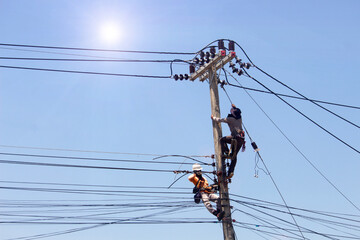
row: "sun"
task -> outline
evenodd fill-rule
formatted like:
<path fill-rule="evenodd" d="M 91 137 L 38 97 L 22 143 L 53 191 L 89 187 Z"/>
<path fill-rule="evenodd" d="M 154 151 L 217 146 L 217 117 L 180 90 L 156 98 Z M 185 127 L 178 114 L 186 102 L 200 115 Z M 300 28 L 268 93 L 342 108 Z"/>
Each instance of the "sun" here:
<path fill-rule="evenodd" d="M 100 37 L 102 41 L 109 44 L 113 44 L 116 43 L 120 40 L 121 36 L 121 32 L 120 25 L 114 22 L 104 22 L 100 27 Z"/>

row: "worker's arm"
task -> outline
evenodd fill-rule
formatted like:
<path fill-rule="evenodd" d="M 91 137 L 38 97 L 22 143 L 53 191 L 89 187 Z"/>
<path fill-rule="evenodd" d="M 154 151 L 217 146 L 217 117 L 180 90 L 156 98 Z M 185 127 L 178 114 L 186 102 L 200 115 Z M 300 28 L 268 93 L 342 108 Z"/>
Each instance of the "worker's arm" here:
<path fill-rule="evenodd" d="M 188 179 L 188 180 L 194 184 L 195 186 L 197 184 L 198 180 L 198 179 L 195 174 L 193 174 L 189 176 Z"/>
<path fill-rule="evenodd" d="M 227 118 L 219 118 L 215 117 L 212 115 L 211 114 L 211 119 L 216 122 L 222 122 L 227 123 L 227 121 L 228 123 Z"/>

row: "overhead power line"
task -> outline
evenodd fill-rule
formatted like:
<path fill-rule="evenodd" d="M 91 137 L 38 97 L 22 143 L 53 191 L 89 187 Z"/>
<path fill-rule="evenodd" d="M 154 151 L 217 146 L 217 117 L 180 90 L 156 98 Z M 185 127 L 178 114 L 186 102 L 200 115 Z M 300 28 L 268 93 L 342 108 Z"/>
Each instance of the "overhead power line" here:
<path fill-rule="evenodd" d="M 125 152 L 104 151 L 92 150 L 71 149 L 63 148 L 49 148 L 43 147 L 25 146 L 5 145 L 0 145 L 0 147 L 10 148 L 21 149 L 43 150 L 52 151 L 63 151 L 74 152 L 91 153 L 112 154 L 121 155 L 125 155 L 146 156 L 160 157 L 169 156 L 184 156 L 182 155 L 167 154 L 165 155 L 160 154 L 144 153 L 137 153 L 131 152 L 133 153 Z M 200 157 L 204 158 L 208 158 L 211 156 L 205 155 L 183 155 L 186 157 L 198 158 Z"/>
<path fill-rule="evenodd" d="M 70 58 L 35 58 L 15 57 L 0 57 L 0 60 L 12 60 L 33 61 L 55 61 L 76 62 L 112 62 L 133 63 L 170 63 L 175 61 L 173 60 L 160 60 L 132 59 L 90 59 Z M 183 61 L 178 61 L 181 62 Z"/>
<path fill-rule="evenodd" d="M 197 53 L 191 52 L 193 53 L 187 52 L 176 52 L 156 51 L 149 51 L 129 50 L 125 50 L 107 49 L 87 48 L 67 47 L 54 46 L 34 45 L 13 44 L 4 43 L 0 43 L 0 46 L 18 47 L 27 48 L 34 48 L 51 49 L 66 50 L 87 51 L 109 52 L 126 53 L 133 53 L 154 54 L 158 54 L 179 55 L 192 55 Z"/>
<path fill-rule="evenodd" d="M 0 155 L 13 156 L 29 157 L 48 158 L 66 159 L 73 160 L 79 160 L 100 161 L 121 162 L 139 163 L 160 164 L 180 164 L 191 165 L 194 163 L 176 162 L 161 161 L 147 160 L 140 160 L 124 159 L 120 159 L 100 158 L 80 157 L 70 156 L 47 155 L 32 154 L 14 153 L 8 153 L 0 152 Z M 200 161 L 197 160 L 193 158 L 189 158 L 185 156 L 182 157 L 184 157 L 194 161 L 199 162 L 205 165 L 213 165 L 211 164 Z M 160 158 L 162 157 L 157 157 Z"/>
<path fill-rule="evenodd" d="M 300 233 L 302 234 L 302 232 L 299 227 L 294 218 L 293 214 L 283 198 L 281 193 L 279 192 L 279 193 L 283 200 L 288 211 L 288 212 L 292 217 L 295 223 L 298 228 Z M 275 187 L 279 190 L 270 173 L 265 164 L 265 163 L 260 155 L 260 154 L 258 151 L 257 153 L 259 156 L 264 165 L 272 180 L 275 185 Z M 352 205 L 358 209 L 357 206 L 352 203 L 346 196 L 330 182 L 330 184 L 344 196 Z M 225 93 L 229 99 L 230 102 L 232 102 L 229 95 L 227 93 L 224 87 L 223 88 L 223 89 Z M 252 95 L 249 95 L 260 108 L 262 110 L 261 108 L 251 96 Z M 321 174 L 325 179 L 329 181 L 323 174 Z M 252 142 L 253 142 L 249 134 L 247 134 Z M 226 72 L 224 69 L 225 73 L 225 77 L 226 76 Z M 237 81 L 231 74 L 230 75 Z M 248 133 L 246 129 L 245 127 L 245 131 Z M 303 235 L 301 236 L 305 239 Z M 265 115 L 267 115 L 264 111 Z M 294 214 L 294 215 L 299 216 L 295 214 Z M 228 80 L 227 81 L 228 83 Z"/>
<path fill-rule="evenodd" d="M 314 217 L 310 215 L 306 216 L 307 215 L 295 214 L 298 217 L 300 217 L 306 220 L 318 223 L 324 226 L 328 226 L 327 224 L 333 225 L 344 228 L 349 229 L 356 231 L 359 231 L 360 227 L 359 225 L 354 225 L 353 223 L 349 223 L 338 221 L 329 220 L 322 218 Z M 288 212 L 277 209 L 255 204 L 243 202 L 244 203 L 234 200 L 236 202 L 251 209 L 281 221 L 286 222 L 278 216 L 253 208 L 254 207 L 262 208 L 262 209 L 274 211 L 278 213 L 284 214 L 288 214 Z M 256 219 L 260 221 L 273 226 L 275 226 L 271 223 L 274 222 L 272 218 L 270 221 L 263 220 L 266 218 L 259 217 L 246 212 L 239 209 L 234 210 L 238 211 L 251 216 Z M 360 239 L 358 235 L 355 235 L 351 233 L 342 231 L 338 229 L 330 227 L 331 229 L 344 233 L 351 235 L 353 236 L 348 238 L 355 239 Z M 310 229 L 308 229 L 303 232 L 318 234 L 318 232 Z M 320 233 L 320 235 L 325 236 L 323 237 L 329 236 L 332 234 L 324 233 Z M 314 212 L 312 213 L 316 214 L 318 213 Z M 326 223 L 326 225 L 325 225 L 321 223 Z M 348 218 L 347 221 L 349 220 Z M 305 229 L 307 228 L 302 228 Z"/>
<path fill-rule="evenodd" d="M 290 214 L 301 235 L 301 237 L 305 240 L 305 238 L 295 218 L 287 204 L 287 203 L 274 179 L 271 174 L 266 165 L 259 152 L 256 152 L 256 153 L 260 158 L 266 170 L 266 172 L 269 176 L 274 185 L 282 200 L 286 207 L 287 207 L 288 211 Z M 246 132 L 248 137 L 250 138 L 252 144 L 253 142 L 253 141 L 246 128 L 245 127 L 244 122 L 243 124 L 243 128 L 244 128 Z M 230 97 L 227 93 L 224 87 L 223 88 L 223 89 L 229 99 L 229 100 L 232 105 L 232 101 Z"/>
<path fill-rule="evenodd" d="M 314 217 L 303 215 L 305 214 L 299 214 L 295 213 L 293 214 L 297 216 L 309 220 L 309 219 L 313 220 L 322 221 L 333 224 L 350 226 L 351 227 L 357 227 L 360 231 L 360 226 L 352 224 L 354 223 L 357 223 L 357 225 L 360 221 L 354 219 L 350 219 L 336 216 L 332 216 L 328 214 L 321 214 L 323 217 L 324 215 L 328 217 L 337 218 L 338 220 L 338 221 L 328 220 L 322 219 L 318 217 Z M 251 205 L 251 206 L 260 208 L 273 211 L 284 214 L 288 214 L 288 212 L 284 211 L 274 208 L 268 207 L 270 206 L 265 206 L 261 204 L 258 204 L 243 202 L 240 204 L 245 205 Z M 339 221 L 340 220 L 350 221 L 353 223 L 351 224 L 342 222 Z M 311 211 L 307 211 L 309 214 L 309 212 L 313 214 L 320 214 L 314 211 L 310 212 Z M 295 209 L 297 208 L 292 208 Z"/>
<path fill-rule="evenodd" d="M 137 171 L 158 172 L 165 172 L 172 173 L 176 172 L 181 173 L 192 173 L 192 171 L 182 170 L 172 170 L 152 169 L 148 169 L 128 168 L 112 167 L 84 165 L 67 164 L 49 163 L 44 163 L 25 161 L 4 160 L 0 160 L 0 164 L 6 164 L 27 165 L 39 166 L 58 167 L 63 167 L 82 168 L 95 169 L 114 170 L 133 171 Z M 202 172 L 205 173 L 210 173 L 212 174 L 214 172 L 204 171 Z"/>
<path fill-rule="evenodd" d="M 264 110 L 257 102 L 247 91 L 245 88 L 244 90 L 247 94 L 258 107 L 264 114 L 272 123 L 287 140 L 298 152 L 325 180 L 341 195 L 352 205 L 358 210 L 360 211 L 358 207 L 338 188 L 335 184 L 331 182 L 329 178 L 325 176 L 325 174 L 320 171 L 310 159 L 306 157 L 304 153 L 300 150 L 280 128 L 270 117 Z M 230 73 L 228 71 L 224 70 L 226 74 L 226 72 L 241 86 L 240 82 Z"/>
<path fill-rule="evenodd" d="M 287 85 L 263 70 L 255 65 L 249 57 L 245 51 L 239 44 L 235 42 L 238 47 L 240 47 L 240 48 L 247 58 L 250 61 L 253 66 L 254 67 L 264 74 L 277 82 L 283 86 L 287 88 L 293 92 L 304 98 L 317 106 L 328 112 L 341 119 L 358 128 L 360 128 L 360 126 L 344 118 L 330 110 L 318 104 L 317 102 L 310 99 L 305 96 Z M 246 74 L 248 76 L 253 79 L 255 78 L 251 77 L 244 69 L 244 71 Z M 351 148 L 359 153 L 360 153 L 360 152 L 350 146 Z M 268 91 L 269 89 L 265 87 Z M 270 91 L 271 92 L 274 94 L 274 92 Z"/>
<path fill-rule="evenodd" d="M 213 223 L 218 224 L 219 222 L 218 221 L 210 220 L 197 220 L 199 221 L 193 220 L 169 220 L 159 220 L 154 220 L 132 221 L 121 222 L 117 223 L 111 223 L 114 224 L 120 224 L 124 225 L 131 224 L 180 224 L 196 224 Z M 97 221 L 97 222 L 92 221 L 84 222 L 61 222 L 59 221 L 55 222 L 31 221 L 33 222 L 25 221 L 0 221 L 0 224 L 26 224 L 35 225 L 33 224 L 40 225 L 75 225 L 102 224 L 106 224 L 106 222 Z"/>
<path fill-rule="evenodd" d="M 315 105 L 332 114 L 337 117 L 341 119 L 358 128 L 360 128 L 360 126 L 348 120 L 341 116 L 326 108 L 320 105 L 316 102 L 306 97 L 302 94 L 285 84 L 276 78 L 272 76 L 260 68 L 256 66 L 253 66 L 257 69 L 269 77 L 287 88 L 295 93 L 309 101 Z"/>
<path fill-rule="evenodd" d="M 358 109 L 360 110 L 360 107 L 356 106 L 342 104 L 319 100 L 312 99 L 308 99 L 301 97 L 294 96 L 285 94 L 278 93 L 274 93 L 280 96 L 297 99 L 302 100 L 309 100 L 320 103 L 337 106 L 341 107 L 345 107 L 349 108 Z M 228 85 L 234 87 L 241 88 L 247 90 L 253 91 L 270 94 L 274 94 L 272 92 L 263 90 L 246 87 L 229 83 Z"/>
<path fill-rule="evenodd" d="M 131 221 L 152 217 L 162 214 L 174 212 L 179 210 L 181 209 L 170 209 L 172 210 L 167 210 L 149 214 L 137 217 L 130 218 L 109 222 L 98 224 L 88 226 L 79 228 L 75 228 L 67 230 L 54 232 L 43 234 L 39 234 L 25 237 L 21 237 L 6 239 L 7 240 L 31 240 L 49 237 L 54 236 L 67 234 L 75 232 L 87 230 L 104 226 L 115 224 L 122 222 Z"/>
<path fill-rule="evenodd" d="M 58 69 L 38 68 L 24 67 L 18 66 L 14 66 L 0 65 L 0 68 L 16 69 L 25 70 L 45 71 L 55 72 L 70 73 L 84 74 L 99 75 L 113 76 L 122 77 L 128 77 L 147 78 L 171 78 L 171 76 L 160 76 L 148 75 L 128 74 L 114 73 L 94 72 L 85 71 L 65 70 Z"/>
<path fill-rule="evenodd" d="M 188 194 L 186 195 L 193 194 L 189 191 L 190 192 L 183 192 L 165 191 L 167 192 L 161 191 L 145 191 L 141 190 L 137 191 L 131 190 L 111 190 L 91 189 L 75 189 L 55 188 L 50 188 L 30 187 L 14 187 L 0 186 L 0 189 L 15 190 L 39 191 L 58 192 L 80 192 L 101 193 L 131 193 L 152 194 L 167 194 L 165 195 L 171 194 L 169 195 L 176 194 Z M 89 204 L 86 206 L 93 206 L 96 204 Z M 112 206 L 115 204 L 111 204 Z"/>
<path fill-rule="evenodd" d="M 112 188 L 128 188 L 133 189 L 131 188 L 150 189 L 170 189 L 166 186 L 167 187 L 163 186 L 164 187 L 158 186 L 137 186 L 131 185 L 127 186 L 121 185 L 106 185 L 92 184 L 88 184 L 62 183 L 46 182 L 20 181 L 6 181 L 0 180 L 0 183 L 20 184 L 37 185 L 50 185 L 69 186 L 88 187 L 93 187 Z M 174 187 L 171 189 L 185 189 L 189 190 L 191 188 L 178 187 Z"/>
<path fill-rule="evenodd" d="M 244 71 L 248 77 L 252 79 L 266 89 L 271 92 L 282 101 L 289 106 L 294 110 L 300 114 L 314 124 L 327 133 L 331 136 L 339 141 L 356 152 L 360 154 L 360 151 L 349 144 L 331 132 L 306 115 L 302 112 L 286 101 L 281 97 L 277 95 L 271 90 L 258 80 L 251 76 L 244 70 Z"/>
<path fill-rule="evenodd" d="M 342 235 L 332 234 L 320 232 L 316 232 L 309 230 L 305 231 L 304 232 L 320 236 L 335 240 L 344 239 L 360 239 L 359 237 L 348 236 Z M 241 228 L 256 230 L 261 232 L 262 233 L 272 234 L 275 235 L 283 237 L 285 237 L 288 239 L 300 239 L 294 237 L 288 236 L 278 233 L 271 232 L 260 229 L 252 228 L 248 226 L 260 226 L 260 225 L 256 224 L 245 223 L 237 222 L 238 223 L 234 226 L 240 227 L 242 227 L 238 225 L 240 224 L 244 226 Z M 263 225 L 261 225 L 261 227 L 262 228 L 273 229 L 278 227 Z M 294 232 L 297 230 L 291 229 L 287 229 L 283 228 L 280 230 L 285 230 L 289 232 L 289 233 Z M 310 240 L 310 238 L 305 238 L 308 239 Z"/>
<path fill-rule="evenodd" d="M 344 220 L 350 221 L 354 221 L 360 223 L 360 221 L 358 220 L 347 218 L 350 217 L 355 217 L 359 219 L 360 215 L 334 212 L 315 210 L 306 209 L 297 207 L 289 206 L 289 208 L 294 210 L 312 213 L 315 214 L 322 215 L 327 217 L 338 218 Z M 232 200 L 246 204 L 252 204 L 252 202 L 242 200 L 241 202 L 234 197 L 244 199 L 251 200 L 255 202 L 253 205 L 273 206 L 285 208 L 287 206 L 277 203 L 263 200 L 250 197 L 248 197 L 236 194 L 229 194 L 232 196 Z"/>

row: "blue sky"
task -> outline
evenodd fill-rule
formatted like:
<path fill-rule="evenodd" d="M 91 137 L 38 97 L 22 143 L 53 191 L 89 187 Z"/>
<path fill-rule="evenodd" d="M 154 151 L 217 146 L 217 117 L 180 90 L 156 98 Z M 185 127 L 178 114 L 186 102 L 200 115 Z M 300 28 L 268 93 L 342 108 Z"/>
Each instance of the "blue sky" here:
<path fill-rule="evenodd" d="M 0 0 L 0 43 L 110 49 L 158 51 L 195 52 L 218 38 L 231 39 L 239 43 L 256 65 L 309 98 L 355 106 L 359 106 L 360 43 L 358 1 L 198 1 L 109 1 L 82 1 Z M 155 154 L 208 155 L 213 153 L 213 144 L 209 89 L 207 82 L 176 81 L 168 79 L 135 78 L 20 70 L 0 68 L 0 153 L 14 153 L 124 159 L 151 160 L 153 156 L 114 154 L 104 152 Z M 272 175 L 289 205 L 306 209 L 359 214 L 357 210 L 324 180 L 282 135 L 242 89 L 226 87 L 231 99 L 242 110 L 244 123 L 257 144 Z M 356 187 L 359 180 L 360 155 L 333 138 L 272 95 L 250 92 L 254 99 L 309 160 L 355 204 L 360 207 L 360 195 Z M 0 181 L 100 185 L 155 186 L 167 187 L 174 179 L 174 174 L 146 172 L 64 168 L 0 164 Z M 111 225 L 74 233 L 51 237 L 51 239 L 126 239 L 178 239 L 203 237 L 209 239 L 222 239 L 221 224 L 199 224 Z M 170 76 L 170 69 L 168 63 L 119 63 L 0 60 L 0 65 L 102 72 Z M 247 138 L 247 151 L 238 155 L 239 160 L 230 189 L 231 193 L 283 204 L 269 177 L 260 170 L 258 179 L 254 177 L 255 155 Z M 192 55 L 181 56 L 39 49 L 29 49 L 0 46 L 0 57 L 152 59 L 192 59 Z M 294 99 L 285 99 L 291 104 L 356 149 L 360 149 L 359 129 L 339 119 L 308 102 Z M 0 198 L 3 204 L 7 201 L 79 201 L 84 204 L 94 201 L 133 202 L 129 196 L 117 197 L 7 190 L 0 189 Z M 78 226 L 60 225 L 0 224 L 1 239 L 10 239 L 70 229 Z M 130 163 L 87 162 L 25 157 L 1 156 L 1 160 L 42 162 L 137 168 L 178 169 L 190 170 L 191 165 L 145 165 Z M 117 23 L 120 30 L 120 38 L 111 44 L 102 40 L 98 30 L 108 20 Z M 166 215 L 167 219 L 194 218 L 214 220 L 202 205 L 193 210 Z M 248 72 L 275 92 L 293 94 L 252 67 Z M 359 110 L 328 105 L 323 106 L 359 125 Z M 252 231 L 235 227 L 238 238 L 264 239 Z M 221 114 L 226 117 L 231 105 L 224 92 L 220 91 Z M 242 76 L 236 78 L 246 87 L 263 89 L 250 79 Z M 174 185 L 190 193 L 192 186 L 184 177 Z M 238 221 L 257 222 L 235 211 L 232 217 Z M 174 64 L 174 73 L 186 73 L 189 69 L 183 64 Z M 1 187 L 30 187 L 26 184 L 0 182 Z M 44 148 L 98 151 L 86 152 L 45 150 Z M 192 194 L 179 195 L 179 200 L 191 202 Z M 183 158 L 163 158 L 167 161 L 183 162 Z M 133 212 L 118 217 L 137 217 L 139 213 Z M 238 57 L 245 59 L 244 54 L 236 47 Z M 227 126 L 223 124 L 223 134 L 229 134 Z M 299 218 L 301 224 L 312 226 Z M 11 211 L 2 205 L 2 211 Z M 46 185 L 52 189 L 60 186 Z M 312 239 L 324 239 L 308 235 Z M 46 215 L 45 209 L 38 214 Z"/>

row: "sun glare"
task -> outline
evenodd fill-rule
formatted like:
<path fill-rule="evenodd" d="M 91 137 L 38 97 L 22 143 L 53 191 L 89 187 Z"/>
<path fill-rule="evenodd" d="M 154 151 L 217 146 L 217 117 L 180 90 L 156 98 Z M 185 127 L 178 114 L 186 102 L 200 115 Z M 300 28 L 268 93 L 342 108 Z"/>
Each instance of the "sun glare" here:
<path fill-rule="evenodd" d="M 113 44 L 119 41 L 121 36 L 121 32 L 118 24 L 112 22 L 103 23 L 100 29 L 100 36 L 102 40 L 103 41 L 109 44 Z"/>

